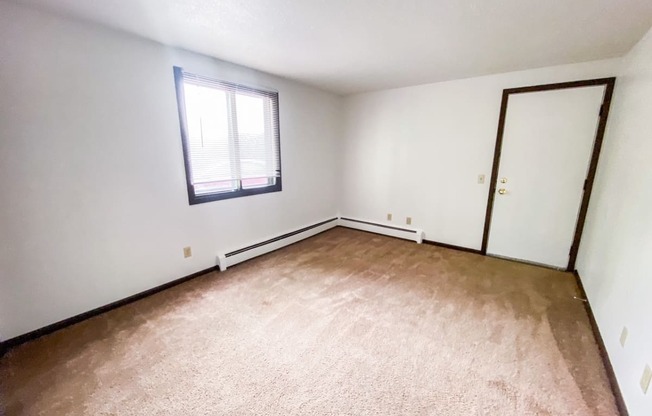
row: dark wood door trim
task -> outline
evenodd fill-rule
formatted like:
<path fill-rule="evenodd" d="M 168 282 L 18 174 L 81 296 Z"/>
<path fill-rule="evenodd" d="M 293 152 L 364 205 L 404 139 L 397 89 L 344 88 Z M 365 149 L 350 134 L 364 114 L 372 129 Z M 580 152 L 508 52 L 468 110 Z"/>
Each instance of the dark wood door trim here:
<path fill-rule="evenodd" d="M 487 248 L 495 195 L 496 189 L 496 184 L 498 176 L 498 171 L 502 149 L 503 137 L 509 94 L 507 90 L 503 90 L 501 102 L 497 135 L 494 152 L 492 170 L 489 189 L 487 206 L 486 209 L 481 253 L 485 255 L 487 254 Z"/>
<path fill-rule="evenodd" d="M 599 121 L 590 162 L 575 232 L 569 256 L 569 262 L 566 270 L 574 270 L 591 194 L 595 178 L 599 156 L 602 145 L 615 84 L 616 77 L 603 78 L 559 83 L 504 89 L 502 95 L 496 141 L 493 159 L 491 179 L 486 210 L 481 253 L 486 255 L 491 223 L 492 215 L 502 148 L 504 131 L 508 105 L 510 95 L 515 94 L 575 88 L 598 86 L 602 85 L 606 86 L 599 117 Z"/>

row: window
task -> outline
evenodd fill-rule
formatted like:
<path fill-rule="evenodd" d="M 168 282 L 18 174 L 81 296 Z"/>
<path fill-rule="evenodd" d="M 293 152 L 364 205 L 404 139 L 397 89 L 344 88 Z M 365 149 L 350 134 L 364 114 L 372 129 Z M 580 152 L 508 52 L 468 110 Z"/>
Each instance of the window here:
<path fill-rule="evenodd" d="M 280 142 L 278 116 L 278 93 L 211 79 L 186 72 L 175 66 L 174 71 L 181 128 L 189 201 L 191 205 L 205 202 L 264 193 L 281 191 Z"/>

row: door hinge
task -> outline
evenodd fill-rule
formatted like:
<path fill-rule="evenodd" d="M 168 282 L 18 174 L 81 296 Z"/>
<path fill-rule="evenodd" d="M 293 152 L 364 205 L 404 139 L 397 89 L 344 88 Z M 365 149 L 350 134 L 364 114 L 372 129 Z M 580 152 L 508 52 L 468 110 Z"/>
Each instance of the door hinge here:
<path fill-rule="evenodd" d="M 587 187 L 588 179 L 585 179 L 583 187 L 583 190 L 586 190 Z"/>
<path fill-rule="evenodd" d="M 601 105 L 599 112 L 599 113 L 600 118 L 603 114 L 604 110 L 604 103 L 602 104 Z"/>

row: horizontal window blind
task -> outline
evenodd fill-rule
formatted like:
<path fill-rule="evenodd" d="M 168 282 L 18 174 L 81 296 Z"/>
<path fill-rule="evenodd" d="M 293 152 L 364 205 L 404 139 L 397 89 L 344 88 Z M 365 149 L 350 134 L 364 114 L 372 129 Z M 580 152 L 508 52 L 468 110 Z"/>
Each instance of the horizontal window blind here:
<path fill-rule="evenodd" d="M 180 108 L 183 107 L 182 122 L 185 128 L 184 148 L 190 185 L 196 195 L 238 191 L 244 189 L 274 185 L 281 175 L 280 160 L 280 142 L 278 120 L 278 92 L 270 91 L 217 80 L 185 72 L 175 68 L 182 81 Z"/>

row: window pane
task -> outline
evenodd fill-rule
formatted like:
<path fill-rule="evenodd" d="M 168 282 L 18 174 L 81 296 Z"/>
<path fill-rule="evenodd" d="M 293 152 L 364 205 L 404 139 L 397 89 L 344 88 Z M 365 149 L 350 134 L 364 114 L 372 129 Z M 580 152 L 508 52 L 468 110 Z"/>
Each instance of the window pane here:
<path fill-rule="evenodd" d="M 195 184 L 194 188 L 196 195 L 202 195 L 235 190 L 238 186 L 238 182 L 233 180 L 226 181 L 222 181 L 212 182 L 207 183 Z"/>
<path fill-rule="evenodd" d="M 265 129 L 264 103 L 265 97 L 250 95 L 240 93 L 236 95 L 236 101 L 238 121 L 238 131 L 240 135 L 250 136 L 252 137 L 264 135 Z"/>
<path fill-rule="evenodd" d="M 255 188 L 257 187 L 273 185 L 275 182 L 275 178 L 271 178 L 266 177 L 262 178 L 252 178 L 242 179 L 242 186 L 244 189 L 251 188 Z"/>
<path fill-rule="evenodd" d="M 270 120 L 269 115 L 266 119 L 265 109 L 269 106 L 269 98 L 262 96 L 243 93 L 237 93 L 236 98 L 238 136 L 241 166 L 240 164 L 241 177 L 252 181 L 243 181 L 243 186 L 261 186 L 269 183 L 267 178 L 274 175 L 275 169 L 274 154 L 273 150 L 274 142 L 269 125 Z"/>
<path fill-rule="evenodd" d="M 234 167 L 232 165 L 229 144 L 229 127 L 227 105 L 227 93 L 223 90 L 186 83 L 184 85 L 185 93 L 188 140 L 192 178 L 193 183 L 197 192 L 206 193 L 234 189 L 233 173 Z"/>

